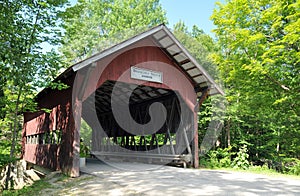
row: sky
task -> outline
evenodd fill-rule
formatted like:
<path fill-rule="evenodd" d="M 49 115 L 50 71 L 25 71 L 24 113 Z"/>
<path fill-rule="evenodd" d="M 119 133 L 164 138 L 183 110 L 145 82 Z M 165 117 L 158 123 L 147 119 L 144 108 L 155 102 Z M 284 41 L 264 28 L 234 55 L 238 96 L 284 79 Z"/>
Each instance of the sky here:
<path fill-rule="evenodd" d="M 217 2 L 217 0 L 160 0 L 162 6 L 166 12 L 169 23 L 168 25 L 171 29 L 180 19 L 182 21 L 191 29 L 193 25 L 196 25 L 206 33 L 212 35 L 211 30 L 215 28 L 212 21 L 209 19 L 213 12 L 213 10 L 215 6 L 215 2 Z M 219 0 L 220 2 L 224 2 L 224 0 Z"/>
<path fill-rule="evenodd" d="M 210 19 L 211 14 L 212 15 L 215 4 L 218 1 L 223 2 L 226 0 L 160 0 L 161 5 L 166 12 L 167 17 L 169 22 L 168 27 L 173 28 L 174 24 L 175 24 L 181 20 L 187 25 L 190 30 L 195 24 L 206 33 L 213 37 L 215 35 L 211 32 L 215 27 Z M 52 48 L 48 44 L 44 44 L 43 47 L 46 52 Z M 71 4 L 74 5 L 78 0 L 70 0 Z"/>
<path fill-rule="evenodd" d="M 160 2 L 164 10 L 166 11 L 168 20 L 169 22 L 168 27 L 172 28 L 174 24 L 181 20 L 182 21 L 191 29 L 193 25 L 197 25 L 200 28 L 206 33 L 212 35 L 211 31 L 214 27 L 213 22 L 209 19 L 213 12 L 213 10 L 217 1 L 223 2 L 226 0 L 160 0 Z M 77 1 L 78 0 L 70 0 L 71 4 L 74 5 Z"/>

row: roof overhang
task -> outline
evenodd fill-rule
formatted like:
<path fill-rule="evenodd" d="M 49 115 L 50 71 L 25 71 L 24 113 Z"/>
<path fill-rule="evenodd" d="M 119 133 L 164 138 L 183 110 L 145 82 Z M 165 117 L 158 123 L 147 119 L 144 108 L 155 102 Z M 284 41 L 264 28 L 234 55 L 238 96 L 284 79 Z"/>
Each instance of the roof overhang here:
<path fill-rule="evenodd" d="M 88 66 L 92 65 L 92 63 L 96 62 L 104 58 L 136 43 L 139 41 L 148 37 L 151 37 L 157 44 L 160 47 L 171 56 L 187 75 L 195 82 L 196 86 L 196 91 L 201 91 L 201 89 L 210 88 L 209 95 L 213 95 L 218 94 L 224 95 L 224 91 L 221 89 L 207 72 L 196 60 L 188 51 L 176 38 L 168 28 L 164 25 L 160 25 L 140 34 L 133 37 L 125 41 L 111 47 L 88 58 L 77 63 L 72 66 L 73 71 L 75 72 Z"/>

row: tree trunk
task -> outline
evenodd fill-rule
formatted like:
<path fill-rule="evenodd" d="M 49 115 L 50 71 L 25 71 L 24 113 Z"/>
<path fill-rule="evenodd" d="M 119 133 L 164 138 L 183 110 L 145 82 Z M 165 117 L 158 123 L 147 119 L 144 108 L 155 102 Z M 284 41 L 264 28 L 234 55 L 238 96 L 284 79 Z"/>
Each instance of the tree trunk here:
<path fill-rule="evenodd" d="M 13 124 L 13 135 L 11 149 L 10 154 L 10 158 L 13 158 L 14 157 L 16 141 L 18 133 L 18 117 L 19 109 L 20 99 L 22 91 L 22 87 L 20 87 L 18 94 L 17 100 L 16 101 L 16 105 L 14 113 L 13 122 L 14 126 Z"/>
<path fill-rule="evenodd" d="M 230 127 L 230 118 L 227 123 L 226 131 L 227 133 L 227 147 L 230 147 L 231 146 L 231 142 Z"/>
<path fill-rule="evenodd" d="M 276 152 L 279 153 L 280 147 L 280 141 L 279 143 L 280 139 L 280 131 L 278 131 L 278 135 L 277 142 Z"/>
<path fill-rule="evenodd" d="M 18 121 L 18 117 L 19 109 L 20 99 L 22 91 L 22 87 L 21 86 L 18 93 L 18 97 L 17 97 L 15 109 L 13 117 L 13 128 L 11 123 L 10 125 L 10 130 L 12 130 L 13 131 L 12 144 L 11 143 L 10 158 L 11 160 L 10 161 L 12 161 L 14 157 L 16 142 L 18 130 L 18 125 L 17 127 Z M 9 183 L 11 179 L 10 177 L 11 173 L 12 162 L 11 164 L 11 162 L 8 164 L 8 168 L 6 176 L 5 189 L 9 189 Z"/>

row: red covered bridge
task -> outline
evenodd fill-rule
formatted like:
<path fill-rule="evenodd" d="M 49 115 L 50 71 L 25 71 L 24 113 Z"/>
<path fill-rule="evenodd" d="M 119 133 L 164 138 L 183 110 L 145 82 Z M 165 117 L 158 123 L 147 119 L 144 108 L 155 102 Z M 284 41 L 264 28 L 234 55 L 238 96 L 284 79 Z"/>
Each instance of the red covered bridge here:
<path fill-rule="evenodd" d="M 48 108 L 51 112 L 47 113 L 42 110 L 32 113 L 24 113 L 24 126 L 22 134 L 23 148 L 23 158 L 27 161 L 42 166 L 62 171 L 74 177 L 79 176 L 80 129 L 81 119 L 85 120 L 92 130 L 91 143 L 91 154 L 103 160 L 112 159 L 159 162 L 159 163 L 182 162 L 198 167 L 198 148 L 197 113 L 199 106 L 208 95 L 223 94 L 222 90 L 217 86 L 213 80 L 164 25 L 160 25 L 86 59 L 72 66 L 59 76 L 56 80 L 67 84 L 69 88 L 62 90 L 46 88 L 37 95 L 38 108 Z"/>

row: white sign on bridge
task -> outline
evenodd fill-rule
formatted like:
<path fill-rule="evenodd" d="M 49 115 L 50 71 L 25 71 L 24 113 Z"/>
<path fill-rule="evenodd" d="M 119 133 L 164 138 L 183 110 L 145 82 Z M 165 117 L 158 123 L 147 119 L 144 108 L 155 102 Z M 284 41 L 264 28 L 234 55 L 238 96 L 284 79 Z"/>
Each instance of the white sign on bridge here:
<path fill-rule="evenodd" d="M 161 72 L 145 69 L 132 66 L 131 69 L 131 78 L 136 79 L 147 81 L 155 82 L 159 83 L 163 83 L 163 73 Z"/>

